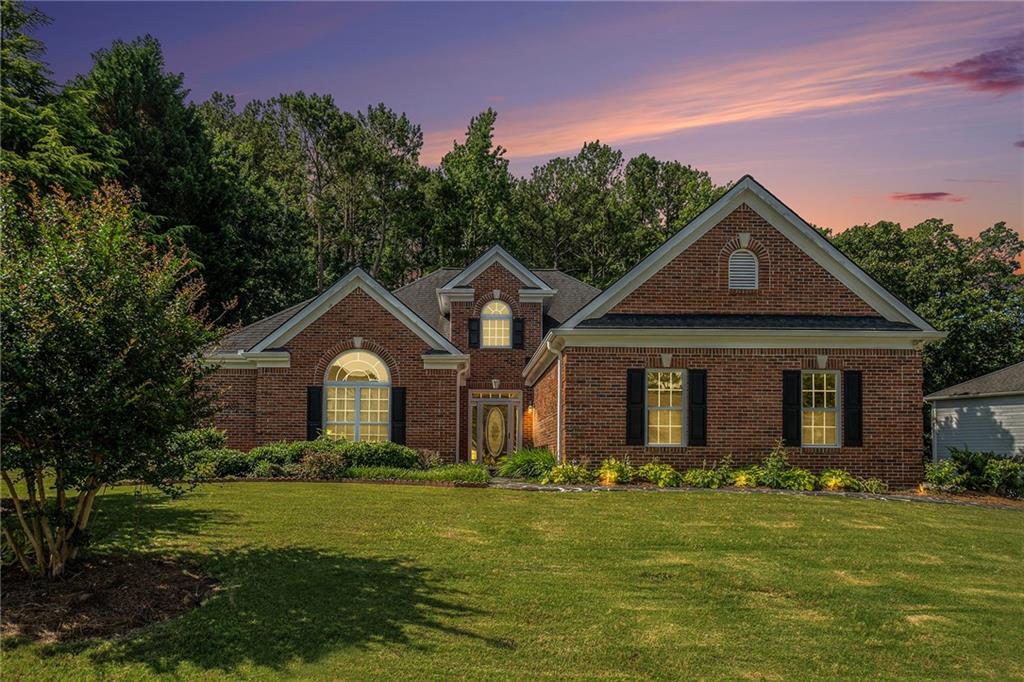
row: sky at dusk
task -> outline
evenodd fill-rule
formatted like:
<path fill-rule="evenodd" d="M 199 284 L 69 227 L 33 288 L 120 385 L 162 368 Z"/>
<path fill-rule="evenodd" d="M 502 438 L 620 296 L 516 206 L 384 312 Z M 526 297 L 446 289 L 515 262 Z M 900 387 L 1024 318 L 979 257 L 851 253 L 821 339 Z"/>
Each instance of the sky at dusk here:
<path fill-rule="evenodd" d="M 497 142 L 505 147 L 514 173 L 522 175 L 552 156 L 574 154 L 585 141 L 598 139 L 633 155 L 645 152 L 707 170 L 720 184 L 751 173 L 808 221 L 837 229 L 887 218 L 911 225 L 929 217 L 943 217 L 971 236 L 1001 219 L 1020 231 L 1024 217 L 1024 3 L 579 3 L 203 3 L 36 3 L 54 22 L 39 32 L 59 83 L 89 69 L 94 50 L 147 33 L 161 40 L 170 71 L 183 72 L 195 102 L 218 90 L 235 96 L 239 103 L 298 90 L 332 94 L 340 107 L 352 111 L 380 102 L 407 114 L 424 129 L 423 163 L 435 164 L 463 133 L 470 117 L 489 106 L 498 111 Z"/>

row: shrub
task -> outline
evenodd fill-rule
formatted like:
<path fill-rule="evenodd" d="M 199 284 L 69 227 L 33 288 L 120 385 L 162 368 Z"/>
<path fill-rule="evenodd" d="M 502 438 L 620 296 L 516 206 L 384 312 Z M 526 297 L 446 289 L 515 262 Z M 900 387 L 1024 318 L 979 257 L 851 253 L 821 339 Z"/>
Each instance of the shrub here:
<path fill-rule="evenodd" d="M 432 469 L 424 470 L 395 467 L 353 467 L 345 471 L 344 477 L 363 480 L 414 480 L 487 483 L 490 479 L 490 474 L 487 468 L 482 465 L 464 464 L 443 465 Z"/>
<path fill-rule="evenodd" d="M 596 476 L 600 485 L 607 486 L 629 483 L 634 475 L 634 468 L 625 460 L 620 461 L 615 458 L 608 458 L 603 461 L 597 471 Z"/>
<path fill-rule="evenodd" d="M 682 482 L 692 487 L 709 488 L 718 488 L 733 482 L 734 476 L 731 465 L 731 458 L 725 456 L 714 468 L 707 468 L 706 464 L 700 468 L 689 469 L 682 476 Z"/>
<path fill-rule="evenodd" d="M 267 460 L 257 461 L 251 471 L 250 476 L 254 478 L 277 478 L 285 475 L 285 471 L 283 465 Z"/>
<path fill-rule="evenodd" d="M 811 472 L 805 469 L 796 467 L 792 467 L 782 475 L 780 488 L 791 490 L 802 490 L 807 491 L 814 490 L 817 482 L 817 477 Z"/>
<path fill-rule="evenodd" d="M 742 488 L 752 488 L 760 486 L 760 467 L 756 466 L 752 466 L 734 471 L 730 483 L 734 486 Z"/>
<path fill-rule="evenodd" d="M 593 475 L 587 467 L 581 464 L 571 463 L 563 463 L 554 467 L 550 470 L 541 479 L 542 484 L 566 485 L 590 483 L 593 479 Z"/>
<path fill-rule="evenodd" d="M 680 485 L 681 477 L 679 473 L 672 467 L 666 464 L 648 463 L 641 466 L 635 473 L 634 480 L 648 482 L 660 487 L 674 487 Z"/>
<path fill-rule="evenodd" d="M 277 442 L 255 447 L 249 451 L 249 456 L 254 470 L 261 465 L 268 464 L 279 466 L 296 461 L 301 458 L 301 455 L 293 460 L 293 452 L 296 451 L 295 443 Z"/>
<path fill-rule="evenodd" d="M 1012 458 L 1002 457 L 993 457 L 986 463 L 983 473 L 986 487 L 992 493 L 1009 497 L 1024 497 L 1024 462 L 1018 461 Z"/>
<path fill-rule="evenodd" d="M 972 490 L 983 490 L 987 488 L 988 480 L 985 474 L 985 470 L 989 461 L 998 457 L 994 452 L 977 452 L 966 449 L 950 448 L 949 453 L 949 459 L 955 466 L 958 472 L 965 477 L 963 481 L 963 487 Z"/>
<path fill-rule="evenodd" d="M 328 450 L 312 451 L 305 454 L 298 466 L 298 472 L 301 478 L 317 480 L 331 480 L 343 478 L 346 468 L 346 458 L 341 452 Z"/>
<path fill-rule="evenodd" d="M 788 481 L 787 475 L 791 468 L 787 458 L 787 453 L 783 444 L 780 440 L 771 452 L 764 460 L 758 471 L 758 479 L 760 484 L 771 488 L 786 488 Z"/>
<path fill-rule="evenodd" d="M 226 442 L 226 432 L 210 427 L 177 432 L 171 435 L 168 441 L 168 448 L 172 456 L 186 456 L 203 451 L 223 448 Z"/>
<path fill-rule="evenodd" d="M 419 467 L 423 469 L 428 469 L 437 467 L 442 465 L 443 461 L 439 452 L 431 449 L 419 449 L 417 453 L 419 460 Z"/>
<path fill-rule="evenodd" d="M 420 457 L 417 452 L 410 448 L 390 442 L 347 442 L 341 447 L 341 451 L 351 467 L 391 467 L 411 469 L 421 467 Z"/>
<path fill-rule="evenodd" d="M 888 490 L 888 486 L 882 481 L 876 478 L 871 478 L 867 479 L 862 479 L 858 481 L 858 489 L 863 492 L 875 494 L 879 494 L 884 493 Z"/>
<path fill-rule="evenodd" d="M 937 462 L 927 463 L 925 467 L 925 481 L 932 487 L 945 492 L 959 492 L 963 490 L 968 479 L 967 475 L 960 472 L 955 462 L 948 459 Z"/>
<path fill-rule="evenodd" d="M 820 485 L 824 490 L 833 491 L 841 491 L 858 490 L 860 486 L 856 478 L 846 471 L 839 469 L 827 469 L 821 473 L 818 479 Z"/>
<path fill-rule="evenodd" d="M 212 471 L 211 478 L 243 477 L 248 475 L 251 471 L 251 462 L 246 453 L 230 448 L 219 448 L 200 452 L 197 456 L 197 466 L 208 472 Z"/>
<path fill-rule="evenodd" d="M 517 451 L 499 463 L 498 472 L 500 476 L 513 478 L 538 479 L 542 477 L 556 465 L 555 457 L 546 448 L 530 448 Z"/>

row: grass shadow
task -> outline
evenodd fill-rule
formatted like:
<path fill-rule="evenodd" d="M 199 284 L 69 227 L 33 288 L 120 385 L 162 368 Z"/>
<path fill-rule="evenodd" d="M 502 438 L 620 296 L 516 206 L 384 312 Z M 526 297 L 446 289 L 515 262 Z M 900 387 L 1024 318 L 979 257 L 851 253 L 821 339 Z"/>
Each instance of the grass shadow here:
<path fill-rule="evenodd" d="M 505 642 L 482 637 L 456 625 L 451 621 L 478 612 L 453 601 L 453 593 L 438 588 L 423 569 L 403 561 L 356 557 L 301 548 L 253 548 L 200 559 L 221 584 L 214 596 L 203 606 L 179 619 L 149 628 L 136 636 L 88 653 L 95 664 L 142 663 L 156 673 L 173 673 L 183 665 L 201 669 L 231 672 L 246 664 L 278 670 L 293 662 L 312 662 L 335 650 L 395 645 L 424 648 L 422 636 L 428 631 L 471 638 L 495 647 L 508 648 Z"/>

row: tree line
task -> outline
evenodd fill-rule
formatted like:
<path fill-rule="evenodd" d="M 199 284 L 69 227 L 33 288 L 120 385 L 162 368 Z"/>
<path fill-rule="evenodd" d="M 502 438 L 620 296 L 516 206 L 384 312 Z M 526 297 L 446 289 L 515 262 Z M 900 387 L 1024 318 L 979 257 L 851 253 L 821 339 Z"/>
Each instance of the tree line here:
<path fill-rule="evenodd" d="M 148 35 L 95 52 L 91 69 L 62 85 L 53 82 L 36 29 L 50 20 L 39 10 L 2 0 L 2 164 L 15 201 L 31 202 L 39 193 L 86 197 L 113 181 L 133 192 L 138 220 L 150 242 L 183 248 L 206 284 L 204 299 L 222 324 L 247 323 L 315 294 L 356 265 L 393 288 L 437 267 L 464 265 L 497 242 L 534 267 L 556 267 L 598 287 L 607 286 L 726 191 L 705 172 L 679 162 L 642 154 L 631 158 L 599 141 L 586 142 L 575 156 L 551 158 L 523 178 L 511 174 L 505 150 L 493 140 L 497 114 L 491 108 L 476 115 L 436 168 L 420 163 L 424 132 L 407 116 L 378 103 L 356 112 L 343 111 L 330 95 L 296 92 L 242 104 L 220 92 L 201 103 L 191 102 L 183 75 L 167 71 L 159 41 Z M 827 234 L 838 247 L 950 337 L 925 349 L 925 389 L 933 390 L 1024 358 L 1024 291 L 1019 271 L 1024 245 L 1018 233 L 1000 222 L 973 238 L 959 236 L 949 223 L 935 218 L 906 229 L 887 221 Z"/>

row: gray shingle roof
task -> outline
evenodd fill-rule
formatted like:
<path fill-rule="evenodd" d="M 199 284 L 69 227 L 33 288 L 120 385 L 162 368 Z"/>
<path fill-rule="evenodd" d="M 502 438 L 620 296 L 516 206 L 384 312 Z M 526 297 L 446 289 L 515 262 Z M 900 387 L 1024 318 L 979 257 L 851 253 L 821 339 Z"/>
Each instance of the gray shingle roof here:
<path fill-rule="evenodd" d="M 873 330 L 888 331 L 917 330 L 916 326 L 906 323 L 889 321 L 883 317 L 870 316 L 764 315 L 706 314 L 664 315 L 607 314 L 602 317 L 583 321 L 578 327 L 605 328 L 712 329 L 744 329 L 845 330 Z"/>
<path fill-rule="evenodd" d="M 392 292 L 399 300 L 435 329 L 447 337 L 449 322 L 441 315 L 435 290 L 443 286 L 462 270 L 457 268 L 440 268 Z M 549 286 L 559 292 L 550 301 L 546 316 L 556 323 L 562 323 L 601 291 L 557 270 L 545 269 L 532 271 Z M 215 352 L 230 353 L 249 350 L 298 312 L 313 299 L 309 299 L 251 324 L 226 335 Z"/>
<path fill-rule="evenodd" d="M 1024 361 L 1010 366 L 947 388 L 941 390 L 926 396 L 925 400 L 962 397 L 981 396 L 999 394 L 1024 394 Z"/>
<path fill-rule="evenodd" d="M 232 332 L 226 335 L 216 349 L 216 353 L 233 353 L 239 351 L 247 351 L 283 324 L 312 300 L 314 300 L 310 298 Z"/>

